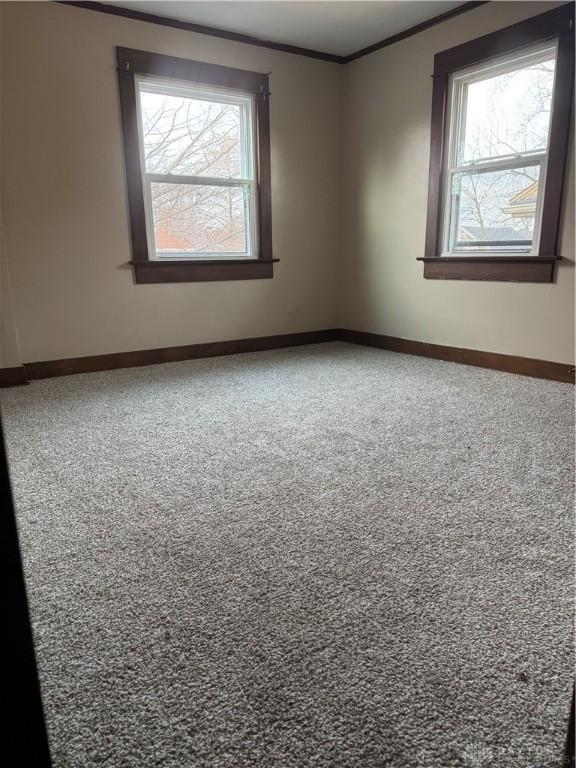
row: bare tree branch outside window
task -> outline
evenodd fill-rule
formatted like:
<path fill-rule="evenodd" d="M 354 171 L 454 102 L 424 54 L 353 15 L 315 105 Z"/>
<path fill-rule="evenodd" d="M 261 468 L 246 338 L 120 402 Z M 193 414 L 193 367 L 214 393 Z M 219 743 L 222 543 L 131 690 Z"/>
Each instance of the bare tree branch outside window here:
<path fill-rule="evenodd" d="M 141 90 L 142 124 L 145 166 L 147 174 L 163 174 L 221 179 L 240 179 L 247 175 L 242 155 L 243 128 L 240 105 Z M 248 203 L 246 189 L 240 186 L 224 186 L 216 184 L 162 183 L 151 182 L 151 191 L 156 250 L 161 253 L 181 252 L 202 253 L 244 253 L 248 248 L 246 218 Z"/>
<path fill-rule="evenodd" d="M 452 193 L 455 240 L 460 244 L 512 242 L 531 243 L 534 231 L 541 164 L 537 156 L 538 151 L 546 152 L 554 81 L 555 59 L 551 58 L 513 71 L 464 84 L 465 120 L 458 150 L 457 165 L 471 168 L 454 174 Z M 534 153 L 534 161 L 526 160 L 525 164 L 509 168 L 482 169 L 482 164 L 491 159 L 513 157 L 526 153 Z"/>

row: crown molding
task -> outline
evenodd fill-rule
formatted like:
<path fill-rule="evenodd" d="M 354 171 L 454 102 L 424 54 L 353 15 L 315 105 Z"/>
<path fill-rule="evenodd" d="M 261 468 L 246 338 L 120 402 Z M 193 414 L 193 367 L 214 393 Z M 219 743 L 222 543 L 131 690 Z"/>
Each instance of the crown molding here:
<path fill-rule="evenodd" d="M 233 41 L 338 64 L 344 65 L 412 36 L 454 17 L 486 4 L 492 0 L 484 0 L 464 3 L 446 12 L 346 56 L 339 55 L 298 46 L 276 42 L 211 26 L 181 20 L 113 5 L 107 3 L 76 0 L 51 0 L 58 4 L 102 13 L 128 19 L 145 22 L 210 36 L 217 37 Z"/>

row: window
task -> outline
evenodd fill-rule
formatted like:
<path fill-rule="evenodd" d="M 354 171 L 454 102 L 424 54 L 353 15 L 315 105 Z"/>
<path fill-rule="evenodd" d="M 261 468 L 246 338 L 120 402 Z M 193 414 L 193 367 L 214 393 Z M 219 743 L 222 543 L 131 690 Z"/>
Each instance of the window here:
<path fill-rule="evenodd" d="M 437 55 L 435 62 L 429 204 L 424 277 L 549 282 L 553 279 L 570 111 L 570 99 L 573 77 L 571 7 L 563 7 Z"/>
<path fill-rule="evenodd" d="M 254 258 L 257 250 L 257 220 L 254 164 L 253 95 L 237 95 L 229 91 L 203 90 L 184 83 L 175 83 L 138 76 L 137 81 L 139 108 L 139 122 L 146 214 L 148 226 L 149 259 L 238 258 Z"/>
<path fill-rule="evenodd" d="M 162 282 L 272 277 L 268 107 L 268 79 L 266 75 L 118 48 L 118 58 L 134 271 L 136 282 Z"/>
<path fill-rule="evenodd" d="M 491 64 L 451 77 L 449 98 L 451 118 L 449 126 L 446 183 L 443 205 L 445 212 L 443 253 L 537 253 L 543 189 L 548 148 L 550 117 L 556 58 L 556 45 Z"/>

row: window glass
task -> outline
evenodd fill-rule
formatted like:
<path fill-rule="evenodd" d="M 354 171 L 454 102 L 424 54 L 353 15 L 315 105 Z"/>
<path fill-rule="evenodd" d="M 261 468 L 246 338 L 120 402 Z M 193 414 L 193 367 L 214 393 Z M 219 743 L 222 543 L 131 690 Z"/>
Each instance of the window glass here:
<path fill-rule="evenodd" d="M 547 144 L 554 82 L 555 56 L 551 55 L 541 61 L 466 84 L 464 92 L 464 128 L 460 150 L 462 164 L 487 158 L 546 149 Z"/>
<path fill-rule="evenodd" d="M 252 114 L 253 96 L 219 90 L 207 91 L 190 85 L 143 78 L 138 81 L 140 116 L 140 136 L 149 251 L 154 259 L 243 258 L 256 257 L 256 194 L 253 157 L 254 138 Z"/>
<path fill-rule="evenodd" d="M 241 148 L 241 108 L 238 104 L 226 103 L 148 91 L 141 89 L 142 129 L 146 170 L 151 173 L 212 176 L 229 178 L 242 176 Z"/>
<path fill-rule="evenodd" d="M 152 183 L 151 190 L 154 225 L 155 247 L 158 256 L 173 257 L 186 254 L 219 253 L 232 253 L 246 256 L 248 249 L 247 216 L 248 203 L 246 191 L 243 187 Z"/>
<path fill-rule="evenodd" d="M 446 185 L 444 195 L 444 253 L 533 253 L 537 250 L 540 224 L 542 189 L 547 156 L 556 60 L 556 46 L 549 45 L 453 75 L 450 88 L 450 132 L 448 137 Z"/>
<path fill-rule="evenodd" d="M 534 232 L 540 167 L 536 165 L 507 169 L 457 173 L 453 175 L 452 208 L 453 243 L 456 248 L 470 250 L 503 246 L 507 248 L 518 247 L 531 248 Z"/>

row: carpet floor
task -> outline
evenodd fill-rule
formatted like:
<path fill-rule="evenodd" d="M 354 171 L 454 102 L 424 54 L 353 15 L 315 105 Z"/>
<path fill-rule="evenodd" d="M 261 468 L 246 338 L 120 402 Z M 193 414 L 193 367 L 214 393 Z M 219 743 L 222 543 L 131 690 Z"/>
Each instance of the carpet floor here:
<path fill-rule="evenodd" d="M 565 385 L 339 343 L 47 380 L 2 392 L 3 414 L 52 752 L 56 768 L 422 768 L 471 767 L 549 768 L 559 765 L 572 686 L 573 496 L 573 388 Z"/>

